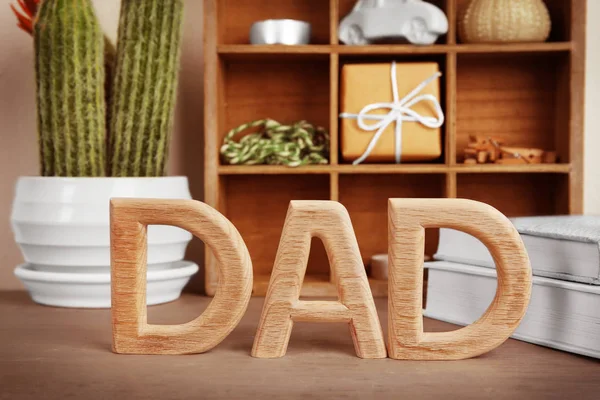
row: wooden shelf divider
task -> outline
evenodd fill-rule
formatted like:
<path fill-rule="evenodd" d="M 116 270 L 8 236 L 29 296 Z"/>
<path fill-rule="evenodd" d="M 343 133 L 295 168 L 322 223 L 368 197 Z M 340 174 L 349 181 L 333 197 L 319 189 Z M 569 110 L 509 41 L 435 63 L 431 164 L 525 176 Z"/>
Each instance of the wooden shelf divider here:
<path fill-rule="evenodd" d="M 568 211 L 572 214 L 582 214 L 584 210 L 583 188 L 584 172 L 584 137 L 583 133 L 584 111 L 585 65 L 586 31 L 586 0 L 571 0 L 570 21 L 570 29 L 569 33 L 572 43 L 576 43 L 570 55 L 569 63 L 568 92 L 570 99 L 568 104 L 569 108 L 568 124 L 564 124 L 570 133 L 568 136 L 569 158 L 572 165 L 572 169 L 568 187 Z"/>
<path fill-rule="evenodd" d="M 571 172 L 572 168 L 570 164 L 537 164 L 515 165 L 483 164 L 470 165 L 460 164 L 449 166 L 442 164 L 363 164 L 356 166 L 349 164 L 342 164 L 338 165 L 316 165 L 297 167 L 293 168 L 284 166 L 269 165 L 247 166 L 218 166 L 218 175 L 296 175 L 339 174 L 442 174 L 451 172 L 456 173 L 512 173 L 517 174 L 540 173 L 548 173 L 567 174 Z"/>
<path fill-rule="evenodd" d="M 272 45 L 228 44 L 220 44 L 217 50 L 220 55 L 225 57 L 244 56 L 250 57 L 275 55 L 304 56 L 315 56 L 331 54 L 337 54 L 351 56 L 371 55 L 376 56 L 401 55 L 425 55 L 446 54 L 451 52 L 459 54 L 474 54 L 523 53 L 527 54 L 544 53 L 554 53 L 569 52 L 573 50 L 573 42 L 567 41 L 565 42 L 493 44 L 438 44 L 426 46 L 402 45 L 385 45 L 349 46 L 341 44 L 323 45 L 304 45 L 294 46 Z"/>
<path fill-rule="evenodd" d="M 330 0 L 329 3 L 330 27 L 330 44 L 338 44 L 338 25 L 340 20 L 339 11 L 339 0 Z"/>
<path fill-rule="evenodd" d="M 330 124 L 329 128 L 330 136 L 330 167 L 334 167 L 338 165 L 339 143 L 339 116 L 338 106 L 339 100 L 338 96 L 339 90 L 339 55 L 331 51 L 330 45 L 330 94 L 329 104 Z M 303 284 L 304 296 L 310 296 L 310 291 L 316 289 L 318 292 L 313 295 L 337 296 L 334 284 L 336 277 L 332 270 L 326 277 L 327 284 L 322 285 L 316 284 Z M 330 44 L 337 44 L 339 13 L 338 0 L 329 0 L 330 29 Z M 335 201 L 339 201 L 339 173 L 331 168 L 329 177 L 330 193 L 330 200 Z"/>
<path fill-rule="evenodd" d="M 445 76 L 445 94 L 446 98 L 445 105 L 445 163 L 449 166 L 456 164 L 456 91 L 457 85 L 456 78 L 457 58 L 456 53 L 451 52 L 446 55 Z"/>
<path fill-rule="evenodd" d="M 330 54 L 330 86 L 329 105 L 330 121 L 329 125 L 330 143 L 330 165 L 338 165 L 339 141 L 339 116 L 338 105 L 339 101 L 338 97 L 339 89 L 339 56 L 336 54 Z"/>
<path fill-rule="evenodd" d="M 446 13 L 448 21 L 448 29 L 447 38 L 446 42 L 451 45 L 457 44 L 457 33 L 456 35 L 458 5 L 456 0 L 446 0 Z"/>
<path fill-rule="evenodd" d="M 454 171 L 449 171 L 446 173 L 445 188 L 445 193 L 444 193 L 446 198 L 456 198 L 457 196 L 457 173 Z"/>
<path fill-rule="evenodd" d="M 335 201 L 339 201 L 339 173 L 337 172 L 331 172 L 330 175 L 330 200 Z"/>
<path fill-rule="evenodd" d="M 573 43 L 569 41 L 563 42 L 526 43 L 493 44 L 460 44 L 456 45 L 454 51 L 463 54 L 476 54 L 485 53 L 489 54 L 508 53 L 533 53 L 571 52 L 573 48 Z"/>
<path fill-rule="evenodd" d="M 480 164 L 472 165 L 458 164 L 451 167 L 450 171 L 461 173 L 511 173 L 520 174 L 543 173 L 569 174 L 572 168 L 570 164 L 530 164 L 510 165 L 488 164 Z"/>

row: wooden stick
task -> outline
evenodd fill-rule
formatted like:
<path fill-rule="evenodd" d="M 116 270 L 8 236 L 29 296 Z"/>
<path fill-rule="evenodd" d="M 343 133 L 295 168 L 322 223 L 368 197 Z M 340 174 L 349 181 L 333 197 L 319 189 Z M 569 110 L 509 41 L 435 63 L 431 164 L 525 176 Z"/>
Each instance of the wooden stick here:
<path fill-rule="evenodd" d="M 332 201 L 292 201 L 289 206 L 280 242 L 252 352 L 252 356 L 260 358 L 269 358 L 282 357 L 286 352 L 294 321 L 323 322 L 348 322 L 357 355 L 362 358 L 385 358 L 387 354 L 382 331 L 352 225 L 347 211 L 340 203 Z M 299 296 L 306 270 L 312 236 L 320 238 L 323 242 L 329 258 L 340 301 L 300 301 Z"/>
<path fill-rule="evenodd" d="M 238 231 L 221 213 L 201 202 L 190 200 L 112 199 L 110 204 L 111 218 L 111 270 L 113 351 L 117 353 L 140 354 L 184 354 L 205 352 L 220 343 L 237 325 L 247 308 L 252 288 L 252 267 L 248 250 Z M 212 250 L 219 266 L 219 283 L 215 296 L 202 315 L 190 322 L 179 325 L 148 325 L 147 320 L 146 294 L 147 254 L 147 224 L 173 225 L 188 230 L 203 241 Z"/>
<path fill-rule="evenodd" d="M 389 225 L 389 309 L 388 313 L 389 329 L 388 353 L 391 358 L 418 360 L 453 360 L 474 357 L 490 351 L 504 342 L 514 331 L 525 314 L 531 293 L 531 270 L 528 257 L 519 235 L 514 227 L 506 217 L 494 208 L 483 203 L 462 199 L 390 199 L 388 211 Z M 498 274 L 498 286 L 494 300 L 483 316 L 471 325 L 454 331 L 438 333 L 423 332 L 422 303 L 424 228 L 445 227 L 463 231 L 480 239 L 489 249 L 496 263 Z"/>

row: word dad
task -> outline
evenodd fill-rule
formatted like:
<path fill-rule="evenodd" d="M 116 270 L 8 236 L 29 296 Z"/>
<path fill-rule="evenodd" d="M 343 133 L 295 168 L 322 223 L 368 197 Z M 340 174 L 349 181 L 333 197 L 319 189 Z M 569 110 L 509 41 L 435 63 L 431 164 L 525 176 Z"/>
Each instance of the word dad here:
<path fill-rule="evenodd" d="M 332 201 L 291 201 L 287 214 L 251 355 L 260 358 L 273 358 L 285 355 L 294 322 L 348 322 L 357 355 L 362 358 L 384 358 L 424 360 L 454 360 L 477 356 L 493 349 L 505 341 L 517 327 L 525 313 L 531 293 L 531 270 L 524 246 L 516 230 L 505 216 L 489 205 L 464 199 L 390 199 L 388 206 L 389 298 L 387 349 L 352 225 L 347 211 L 340 203 Z M 250 255 L 242 238 L 233 224 L 220 213 L 204 203 L 191 200 L 113 199 L 111 203 L 111 265 L 113 348 L 116 353 L 143 354 L 183 354 L 204 352 L 216 346 L 234 329 L 245 312 L 251 295 L 253 275 Z M 495 298 L 483 316 L 471 325 L 451 332 L 434 333 L 423 331 L 422 307 L 424 228 L 445 227 L 461 230 L 478 238 L 487 246 L 496 262 L 498 282 Z M 191 322 L 179 325 L 151 325 L 147 323 L 146 297 L 147 225 L 173 225 L 190 231 L 211 249 L 219 264 L 219 284 L 215 295 L 205 312 Z M 305 274 L 312 236 L 320 238 L 326 248 L 340 301 L 299 301 L 301 286 Z"/>

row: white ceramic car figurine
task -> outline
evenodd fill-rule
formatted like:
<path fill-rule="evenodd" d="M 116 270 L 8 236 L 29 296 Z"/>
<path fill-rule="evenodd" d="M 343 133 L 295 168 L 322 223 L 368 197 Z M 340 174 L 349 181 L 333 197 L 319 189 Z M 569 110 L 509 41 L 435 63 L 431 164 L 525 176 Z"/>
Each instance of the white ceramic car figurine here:
<path fill-rule="evenodd" d="M 448 29 L 448 20 L 443 11 L 434 5 L 421 0 L 359 0 L 349 14 L 342 19 L 339 28 L 339 38 L 341 42 L 351 45 L 365 45 L 377 40 L 393 38 L 404 38 L 411 43 L 419 45 L 429 45 L 434 43 L 440 35 L 446 34 Z"/>

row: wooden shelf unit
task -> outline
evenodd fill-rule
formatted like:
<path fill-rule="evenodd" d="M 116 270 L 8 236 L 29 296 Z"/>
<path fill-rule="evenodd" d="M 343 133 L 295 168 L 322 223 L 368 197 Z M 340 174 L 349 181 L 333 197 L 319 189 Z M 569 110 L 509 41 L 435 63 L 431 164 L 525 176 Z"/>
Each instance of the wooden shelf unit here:
<path fill-rule="evenodd" d="M 467 0 L 433 0 L 448 14 L 450 30 L 432 46 L 392 45 L 348 46 L 338 43 L 337 28 L 340 18 L 350 11 L 356 0 L 255 0 L 205 0 L 205 201 L 228 217 L 242 234 L 252 257 L 255 279 L 253 295 L 265 295 L 289 201 L 295 199 L 319 199 L 341 201 L 349 210 L 365 264 L 373 254 L 387 252 L 386 200 L 390 197 L 463 197 L 487 202 L 509 216 L 581 213 L 583 206 L 583 105 L 586 0 L 547 0 L 553 24 L 551 39 L 545 43 L 492 44 L 461 44 L 456 35 L 456 15 Z M 424 60 L 438 62 L 442 73 L 442 104 L 446 117 L 443 133 L 444 152 L 440 159 L 430 163 L 404 164 L 365 164 L 354 166 L 342 160 L 339 150 L 338 129 L 340 69 L 345 63 L 393 61 L 404 62 Z M 280 166 L 234 166 L 220 164 L 219 149 L 224 135 L 232 128 L 248 121 L 266 117 L 285 122 L 305 119 L 328 128 L 331 135 L 330 165 L 291 168 Z M 474 133 L 500 137 L 518 146 L 535 146 L 557 151 L 560 163 L 536 165 L 464 165 L 462 151 L 469 135 Z M 248 44 L 248 33 L 252 22 L 271 18 L 292 18 L 312 22 L 314 44 L 302 46 L 255 46 Z M 329 266 L 322 243 L 314 239 L 302 293 L 305 297 L 337 295 L 329 279 Z M 205 264 L 207 294 L 214 295 L 218 278 L 217 261 L 207 248 Z M 437 231 L 427 232 L 426 254 L 434 254 L 437 244 Z M 374 296 L 387 295 L 387 282 L 370 280 Z"/>

